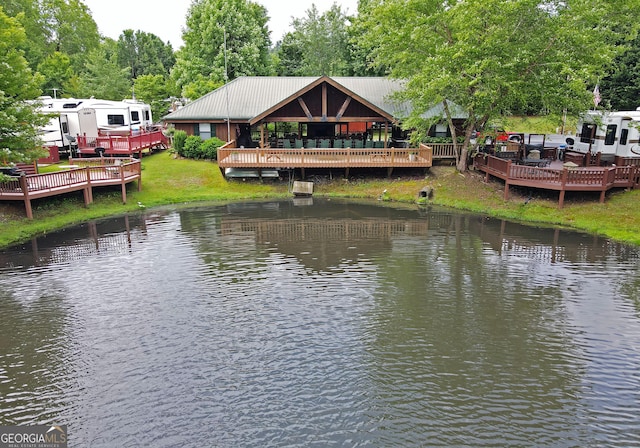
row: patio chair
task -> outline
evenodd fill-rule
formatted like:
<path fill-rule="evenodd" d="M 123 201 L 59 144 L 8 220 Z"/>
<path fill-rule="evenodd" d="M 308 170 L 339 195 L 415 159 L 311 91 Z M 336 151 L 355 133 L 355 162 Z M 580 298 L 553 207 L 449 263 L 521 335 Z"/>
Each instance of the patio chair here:
<path fill-rule="evenodd" d="M 303 140 L 301 139 L 296 138 L 294 144 L 294 145 L 296 149 L 299 149 L 304 147 Z"/>
<path fill-rule="evenodd" d="M 320 139 L 319 143 L 319 147 L 322 148 L 330 148 L 330 139 L 322 138 L 324 139 Z"/>
<path fill-rule="evenodd" d="M 290 139 L 286 138 L 283 142 L 285 150 L 286 149 L 292 149 L 293 147 Z"/>
<path fill-rule="evenodd" d="M 366 140 L 365 144 L 365 148 L 373 148 L 374 146 L 374 142 L 371 140 Z"/>
<path fill-rule="evenodd" d="M 364 143 L 362 139 L 358 139 L 354 140 L 354 147 L 357 148 L 362 148 L 364 147 Z"/>
<path fill-rule="evenodd" d="M 342 139 L 334 139 L 333 147 L 336 148 L 343 148 L 344 146 L 344 140 Z"/>

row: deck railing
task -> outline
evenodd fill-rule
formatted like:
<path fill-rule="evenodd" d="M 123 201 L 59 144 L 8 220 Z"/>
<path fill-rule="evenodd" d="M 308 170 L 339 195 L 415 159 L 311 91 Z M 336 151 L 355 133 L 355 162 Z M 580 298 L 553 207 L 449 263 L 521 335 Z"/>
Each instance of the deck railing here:
<path fill-rule="evenodd" d="M 606 191 L 616 187 L 627 188 L 633 188 L 637 186 L 640 175 L 640 165 L 615 166 L 607 167 L 597 167 L 553 168 L 518 165 L 509 160 L 487 155 L 478 155 L 474 160 L 474 165 L 480 170 L 486 173 L 487 179 L 491 175 L 503 179 L 505 183 L 505 200 L 509 196 L 509 186 L 513 185 L 560 191 L 559 206 L 563 207 L 565 191 L 591 191 L 600 192 L 600 202 L 604 201 Z"/>
<path fill-rule="evenodd" d="M 433 152 L 433 159 L 456 159 L 456 151 L 453 143 L 427 143 L 432 148 Z"/>
<path fill-rule="evenodd" d="M 432 163 L 432 150 L 429 146 L 423 145 L 419 148 L 277 148 L 255 148 L 247 149 L 233 148 L 226 145 L 218 149 L 218 163 L 221 168 L 231 167 L 236 168 L 319 168 L 378 167 L 430 167 Z"/>
<path fill-rule="evenodd" d="M 167 138 L 162 131 L 153 131 L 151 132 L 142 132 L 124 136 L 100 136 L 96 137 L 78 136 L 77 140 L 80 153 L 94 153 L 96 148 L 104 148 L 106 154 L 126 154 L 139 153 L 146 149 L 151 149 L 155 147 L 165 147 L 169 144 Z"/>
<path fill-rule="evenodd" d="M 69 159 L 70 163 L 69 168 L 62 171 L 41 174 L 25 175 L 0 183 L 0 200 L 24 200 L 28 219 L 33 219 L 31 200 L 39 198 L 63 194 L 83 190 L 85 206 L 93 201 L 92 187 L 114 185 L 121 185 L 122 201 L 126 204 L 126 184 L 134 181 L 138 181 L 138 189 L 141 189 L 141 167 L 140 160 L 121 158 L 116 159 L 104 158 L 80 159 Z"/>

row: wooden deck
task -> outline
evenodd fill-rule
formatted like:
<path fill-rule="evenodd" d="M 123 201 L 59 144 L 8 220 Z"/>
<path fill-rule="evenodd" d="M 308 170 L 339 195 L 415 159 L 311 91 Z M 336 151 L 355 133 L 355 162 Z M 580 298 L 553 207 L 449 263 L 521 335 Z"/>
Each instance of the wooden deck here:
<path fill-rule="evenodd" d="M 218 150 L 218 164 L 221 170 L 228 168 L 263 169 L 301 169 L 304 177 L 304 169 L 311 168 L 338 168 L 346 170 L 347 176 L 350 168 L 386 168 L 389 176 L 394 168 L 428 168 L 432 166 L 432 148 L 424 145 L 419 148 L 278 148 L 259 148 L 243 149 L 232 147 L 234 145 L 226 145 Z"/>
<path fill-rule="evenodd" d="M 604 202 L 606 192 L 614 188 L 635 188 L 639 186 L 640 178 L 640 167 L 631 164 L 622 166 L 600 167 L 581 167 L 571 168 L 563 167 L 561 163 L 557 166 L 539 167 L 535 166 L 519 165 L 510 160 L 488 155 L 478 154 L 474 160 L 474 166 L 479 170 L 485 173 L 487 182 L 492 175 L 505 181 L 504 199 L 508 199 L 510 186 L 521 186 L 548 190 L 559 191 L 559 207 L 563 208 L 566 191 L 589 191 L 600 192 L 600 203 Z"/>
<path fill-rule="evenodd" d="M 33 219 L 31 200 L 40 198 L 64 194 L 76 191 L 83 191 L 85 206 L 93 201 L 93 188 L 105 186 L 121 185 L 122 201 L 126 204 L 126 184 L 137 181 L 139 191 L 141 187 L 141 160 L 120 158 L 80 158 L 69 160 L 69 168 L 62 171 L 42 174 L 34 174 L 17 177 L 8 182 L 0 183 L 0 200 L 24 200 L 27 217 Z"/>
<path fill-rule="evenodd" d="M 132 157 L 136 155 L 140 158 L 143 152 L 150 152 L 156 149 L 166 149 L 169 144 L 168 139 L 160 129 L 152 132 L 144 132 L 134 133 L 130 135 L 115 135 L 92 137 L 78 136 L 78 154 L 82 157 L 94 157 L 100 153 L 106 156 L 123 156 Z"/>

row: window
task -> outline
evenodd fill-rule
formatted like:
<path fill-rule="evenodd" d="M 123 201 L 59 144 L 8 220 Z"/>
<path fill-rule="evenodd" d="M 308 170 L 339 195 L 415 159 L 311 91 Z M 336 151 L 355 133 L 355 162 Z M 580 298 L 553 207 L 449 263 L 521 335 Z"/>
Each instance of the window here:
<path fill-rule="evenodd" d="M 617 125 L 613 124 L 609 124 L 606 129 L 605 140 L 605 145 L 614 145 L 615 143 L 617 131 Z"/>
<path fill-rule="evenodd" d="M 428 136 L 433 137 L 451 137 L 451 132 L 448 125 L 440 123 L 438 124 L 431 125 L 431 126 L 428 132 Z"/>
<path fill-rule="evenodd" d="M 588 123 L 584 123 L 581 130 L 580 138 L 580 142 L 585 143 L 593 143 L 594 141 L 592 137 L 592 136 L 595 137 L 595 124 Z"/>
<path fill-rule="evenodd" d="M 212 137 L 211 123 L 199 123 L 196 128 L 196 135 L 200 136 L 202 140 L 206 140 Z"/>
<path fill-rule="evenodd" d="M 620 143 L 621 145 L 625 145 L 627 144 L 628 134 L 629 129 L 622 129 L 620 139 Z"/>
<path fill-rule="evenodd" d="M 138 123 L 140 122 L 139 113 L 138 111 L 131 111 L 131 123 Z"/>
<path fill-rule="evenodd" d="M 109 115 L 107 116 L 108 120 L 108 125 L 117 125 L 124 126 L 125 122 L 124 115 Z"/>
<path fill-rule="evenodd" d="M 62 128 L 62 132 L 65 134 L 68 134 L 69 132 L 68 123 L 66 122 L 62 122 L 61 124 Z"/>
<path fill-rule="evenodd" d="M 144 113 L 144 117 L 145 121 L 150 121 L 150 112 L 149 110 L 145 110 Z"/>

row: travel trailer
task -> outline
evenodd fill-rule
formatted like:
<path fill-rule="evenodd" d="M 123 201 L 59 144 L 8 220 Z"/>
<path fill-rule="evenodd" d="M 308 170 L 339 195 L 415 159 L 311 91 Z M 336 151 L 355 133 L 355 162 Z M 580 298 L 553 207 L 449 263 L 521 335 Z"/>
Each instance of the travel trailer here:
<path fill-rule="evenodd" d="M 596 154 L 600 152 L 602 161 L 613 162 L 616 156 L 636 158 L 640 157 L 640 110 L 630 111 L 607 112 L 599 111 L 590 111 L 584 114 L 578 122 L 576 138 L 573 142 L 569 141 L 572 151 L 586 154 L 587 153 Z"/>
<path fill-rule="evenodd" d="M 42 128 L 42 136 L 45 146 L 55 145 L 62 151 L 72 153 L 76 147 L 76 136 L 83 136 L 95 138 L 101 135 L 130 135 L 150 127 L 153 124 L 150 105 L 134 100 L 113 101 L 93 99 L 55 99 L 48 97 L 42 97 L 40 110 L 44 113 L 52 114 L 52 118 L 48 124 Z"/>

